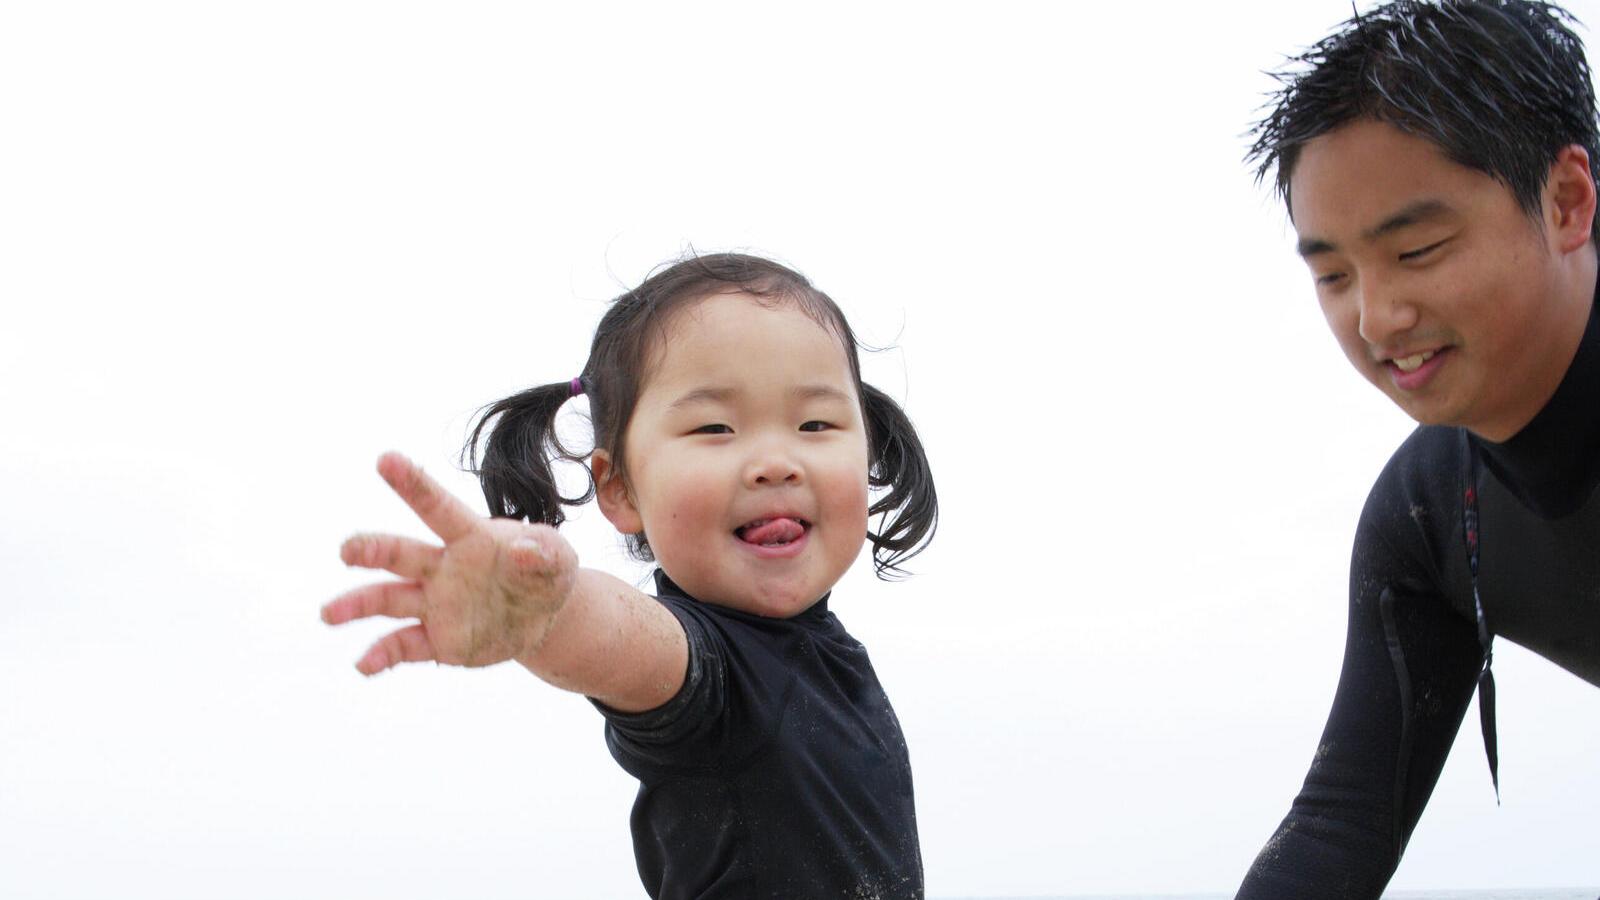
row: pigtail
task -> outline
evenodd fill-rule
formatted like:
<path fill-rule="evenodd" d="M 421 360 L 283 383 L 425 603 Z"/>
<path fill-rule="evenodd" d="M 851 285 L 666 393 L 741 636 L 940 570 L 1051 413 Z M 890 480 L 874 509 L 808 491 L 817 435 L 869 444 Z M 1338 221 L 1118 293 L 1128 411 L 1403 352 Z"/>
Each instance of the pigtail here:
<path fill-rule="evenodd" d="M 520 518 L 557 527 L 566 519 L 562 505 L 578 505 L 595 496 L 592 477 L 583 495 L 571 498 L 560 495 L 551 464 L 558 459 L 582 461 L 559 443 L 554 422 L 561 407 L 574 395 L 572 385 L 564 382 L 533 387 L 499 401 L 481 411 L 463 452 L 464 467 L 479 478 L 491 516 Z M 480 442 L 484 446 L 481 460 L 476 459 Z"/>
<path fill-rule="evenodd" d="M 867 533 L 873 545 L 873 565 L 879 577 L 887 580 L 907 574 L 899 564 L 924 550 L 935 532 L 938 518 L 936 491 L 930 468 L 920 440 L 910 420 L 894 400 L 878 389 L 862 382 L 863 409 L 869 441 L 869 485 L 878 488 L 888 487 L 888 491 L 869 507 L 869 516 L 881 515 L 879 531 Z"/>

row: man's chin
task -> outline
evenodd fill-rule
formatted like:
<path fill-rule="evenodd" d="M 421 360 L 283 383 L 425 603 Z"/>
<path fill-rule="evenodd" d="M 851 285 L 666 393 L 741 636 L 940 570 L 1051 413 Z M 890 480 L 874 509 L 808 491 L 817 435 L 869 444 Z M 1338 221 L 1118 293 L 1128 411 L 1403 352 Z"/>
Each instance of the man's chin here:
<path fill-rule="evenodd" d="M 1393 403 L 1409 417 L 1420 425 L 1433 426 L 1461 426 L 1465 424 L 1459 409 L 1439 403 L 1432 403 L 1421 401 L 1413 397 L 1398 397 L 1391 393 L 1386 392 Z"/>

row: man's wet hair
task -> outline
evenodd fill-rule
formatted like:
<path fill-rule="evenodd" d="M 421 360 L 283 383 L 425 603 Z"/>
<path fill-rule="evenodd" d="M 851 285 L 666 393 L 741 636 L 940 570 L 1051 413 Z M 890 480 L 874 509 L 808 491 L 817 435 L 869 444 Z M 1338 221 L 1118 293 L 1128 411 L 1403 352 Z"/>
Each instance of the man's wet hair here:
<path fill-rule="evenodd" d="M 1276 189 L 1293 215 L 1290 181 L 1300 150 L 1310 141 L 1353 121 L 1367 119 L 1385 122 L 1435 144 L 1454 162 L 1485 173 L 1506 185 L 1528 216 L 1540 216 L 1542 189 L 1560 150 L 1575 143 L 1588 150 L 1591 174 L 1600 183 L 1595 95 L 1582 43 L 1572 30 L 1578 19 L 1557 5 L 1527 0 L 1448 0 L 1433 2 L 1398 0 L 1353 17 L 1274 74 L 1281 86 L 1265 107 L 1271 111 L 1253 127 L 1254 143 L 1245 160 L 1255 165 L 1258 183 L 1276 169 Z M 1593 236 L 1600 239 L 1600 217 L 1595 218 Z"/>

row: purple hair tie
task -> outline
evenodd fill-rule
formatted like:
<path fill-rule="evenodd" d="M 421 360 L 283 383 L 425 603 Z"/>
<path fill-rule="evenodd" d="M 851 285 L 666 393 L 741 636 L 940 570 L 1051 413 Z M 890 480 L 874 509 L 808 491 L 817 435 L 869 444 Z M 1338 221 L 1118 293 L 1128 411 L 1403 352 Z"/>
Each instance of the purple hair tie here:
<path fill-rule="evenodd" d="M 581 376 L 572 379 L 570 383 L 571 397 L 575 397 L 585 392 L 584 385 Z"/>

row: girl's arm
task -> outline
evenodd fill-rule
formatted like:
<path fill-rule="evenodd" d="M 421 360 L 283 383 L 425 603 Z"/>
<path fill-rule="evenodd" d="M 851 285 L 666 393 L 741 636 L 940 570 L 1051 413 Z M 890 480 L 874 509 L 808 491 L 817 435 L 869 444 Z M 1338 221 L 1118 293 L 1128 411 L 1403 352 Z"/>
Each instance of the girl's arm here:
<path fill-rule="evenodd" d="M 685 678 L 688 660 L 687 640 L 682 625 L 664 605 L 618 578 L 596 570 L 579 568 L 572 593 L 541 644 L 516 658 L 521 664 L 552 685 L 589 696 L 621 712 L 640 712 L 660 706 L 676 695 Z"/>
<path fill-rule="evenodd" d="M 389 571 L 406 580 L 367 585 L 344 594 L 322 607 L 322 618 L 331 625 L 374 616 L 419 619 L 379 640 L 356 665 L 369 676 L 403 662 L 431 661 L 464 666 L 485 666 L 513 658 L 554 686 L 588 695 L 620 711 L 643 711 L 664 704 L 681 687 L 687 664 L 687 641 L 675 617 L 657 601 L 608 574 L 577 567 L 576 553 L 554 528 L 512 520 L 481 518 L 406 458 L 392 452 L 379 459 L 378 472 L 442 541 L 443 547 L 394 535 L 358 535 L 345 541 L 340 553 L 346 564 Z"/>

